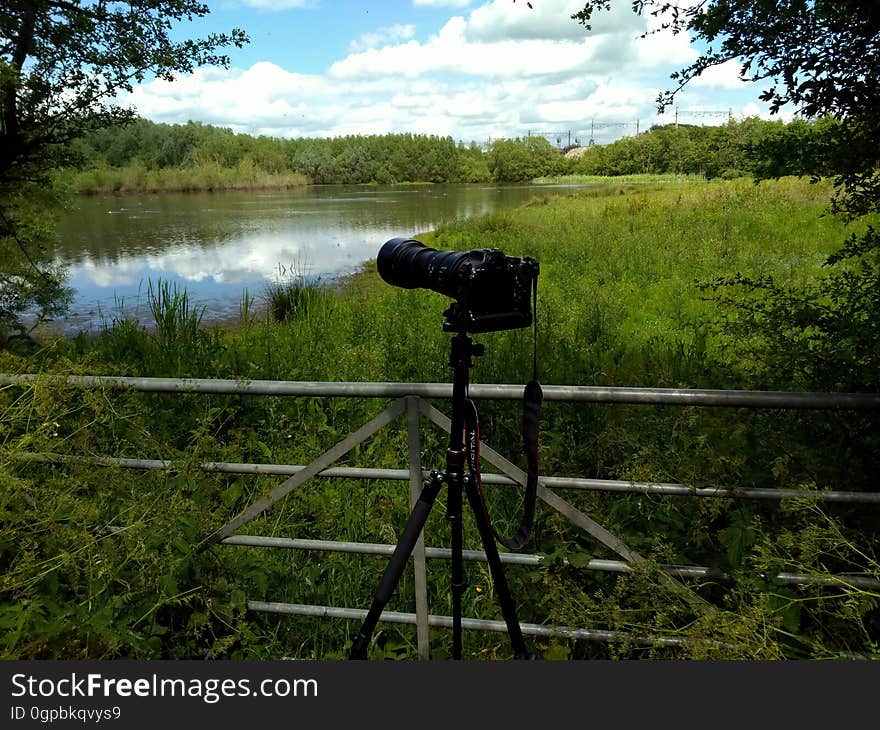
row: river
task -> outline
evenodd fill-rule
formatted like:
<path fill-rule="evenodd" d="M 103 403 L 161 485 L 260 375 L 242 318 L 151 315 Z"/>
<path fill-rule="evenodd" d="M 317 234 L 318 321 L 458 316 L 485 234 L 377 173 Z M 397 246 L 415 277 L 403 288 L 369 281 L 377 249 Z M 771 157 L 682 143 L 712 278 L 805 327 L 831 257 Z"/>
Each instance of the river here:
<path fill-rule="evenodd" d="M 415 236 L 449 221 L 513 207 L 563 186 L 456 185 L 416 186 L 312 186 L 284 191 L 84 197 L 77 198 L 71 211 L 61 219 L 55 261 L 67 267 L 75 294 L 69 315 L 57 324 L 64 332 L 94 331 L 121 314 L 149 321 L 146 292 L 149 282 L 166 281 L 185 287 L 192 300 L 205 308 L 205 322 L 236 318 L 245 289 L 258 303 L 272 282 L 296 275 L 329 281 L 354 272 L 392 236 Z"/>

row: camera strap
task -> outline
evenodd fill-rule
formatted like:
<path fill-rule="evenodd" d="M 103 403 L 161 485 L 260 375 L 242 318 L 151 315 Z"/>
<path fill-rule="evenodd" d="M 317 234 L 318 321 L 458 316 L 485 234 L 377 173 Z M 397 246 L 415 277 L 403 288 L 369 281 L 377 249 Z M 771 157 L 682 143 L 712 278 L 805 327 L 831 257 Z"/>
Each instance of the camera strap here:
<path fill-rule="evenodd" d="M 523 437 L 528 467 L 523 502 L 523 511 L 521 521 L 515 534 L 509 537 L 503 536 L 492 526 L 492 530 L 497 540 L 508 549 L 516 551 L 522 549 L 529 538 L 534 522 L 538 476 L 538 434 L 542 394 L 540 385 L 535 379 L 526 385 L 523 415 Z M 484 495 L 480 467 L 480 433 L 478 415 L 473 400 L 467 399 L 465 409 L 465 429 L 466 459 L 470 477 L 478 487 L 482 507 L 488 523 L 492 525 Z"/>
<path fill-rule="evenodd" d="M 525 387 L 523 398 L 522 436 L 527 463 L 527 476 L 524 494 L 522 519 L 516 533 L 511 537 L 501 536 L 493 526 L 492 530 L 497 540 L 508 549 L 517 551 L 523 548 L 529 537 L 534 523 L 539 468 L 538 451 L 540 423 L 543 393 L 537 374 L 537 323 L 536 312 L 537 290 L 537 276 L 533 280 L 533 325 L 534 329 L 533 378 Z M 480 467 L 480 438 L 478 414 L 473 400 L 467 399 L 465 410 L 465 439 L 467 464 L 471 479 L 477 484 L 484 513 L 491 527 L 492 523 L 483 492 Z"/>

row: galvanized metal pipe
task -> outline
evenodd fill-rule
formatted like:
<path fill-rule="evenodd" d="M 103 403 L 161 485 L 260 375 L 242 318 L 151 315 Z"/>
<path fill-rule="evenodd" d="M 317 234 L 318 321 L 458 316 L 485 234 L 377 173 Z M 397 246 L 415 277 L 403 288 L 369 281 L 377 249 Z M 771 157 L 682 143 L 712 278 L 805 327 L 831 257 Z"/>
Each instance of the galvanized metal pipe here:
<path fill-rule="evenodd" d="M 174 470 L 193 466 L 180 461 L 157 459 L 63 455 L 57 454 L 35 454 L 18 452 L 10 455 L 14 458 L 25 461 L 52 463 L 75 463 L 109 467 L 151 470 Z M 303 471 L 306 467 L 302 465 L 270 464 L 232 462 L 203 462 L 196 465 L 198 469 L 213 473 L 246 474 L 262 476 L 291 476 Z M 317 474 L 321 477 L 374 480 L 404 481 L 409 479 L 409 471 L 401 469 L 356 468 L 346 467 L 328 467 Z"/>
<path fill-rule="evenodd" d="M 787 489 L 757 488 L 731 489 L 720 487 L 691 487 L 682 484 L 590 479 L 567 477 L 541 476 L 538 483 L 547 488 L 699 497 L 763 499 L 811 499 L 824 502 L 880 503 L 880 492 L 814 491 Z M 56 463 L 86 463 L 100 466 L 156 470 L 169 470 L 183 467 L 182 463 L 169 460 L 114 457 L 86 457 L 69 455 L 16 453 L 13 458 L 29 461 Z M 300 465 L 266 464 L 229 462 L 202 462 L 197 467 L 207 472 L 283 476 L 291 476 L 306 468 Z M 330 478 L 401 481 L 409 480 L 411 471 L 402 469 L 388 469 L 353 467 L 330 467 L 319 472 L 318 476 Z M 483 483 L 497 485 L 517 485 L 516 481 L 502 474 L 484 474 L 482 478 Z M 428 478 L 429 472 L 422 470 L 423 479 Z"/>
<path fill-rule="evenodd" d="M 414 586 L 417 622 L 417 640 L 419 659 L 428 660 L 430 653 L 428 618 L 429 612 L 427 589 L 427 573 L 425 540 L 423 531 L 419 536 L 412 553 L 414 569 Z M 421 464 L 421 447 L 418 398 L 410 396 L 406 400 L 410 494 L 410 508 L 414 509 L 421 495 L 425 476 Z"/>
<path fill-rule="evenodd" d="M 548 476 L 539 478 L 539 483 L 549 488 L 578 489 L 582 490 L 681 496 L 759 499 L 809 499 L 825 502 L 870 503 L 880 504 L 880 492 L 861 492 L 830 490 L 826 491 L 810 490 L 762 488 L 749 488 L 733 489 L 721 487 L 691 487 L 687 485 L 675 483 L 661 483 L 614 480 L 586 479 Z M 486 483 L 506 483 L 494 475 L 484 475 L 492 477 L 491 481 L 484 477 Z"/>
<path fill-rule="evenodd" d="M 234 535 L 222 540 L 222 544 L 255 547 L 263 547 L 390 556 L 394 550 L 395 545 L 369 543 L 345 542 L 247 535 Z M 781 571 L 772 578 L 782 584 L 797 585 L 844 585 L 871 590 L 880 590 L 880 580 L 859 576 L 813 576 Z M 661 567 L 665 574 L 679 578 L 725 580 L 730 579 L 728 575 L 716 569 L 702 566 L 680 565 L 666 565 Z M 600 559 L 592 559 L 583 568 L 596 571 L 624 573 L 632 572 L 632 566 L 624 561 Z M 541 565 L 541 556 L 534 554 L 512 553 L 500 553 L 502 563 L 514 565 L 535 567 Z M 451 559 L 452 551 L 444 548 L 426 547 L 425 554 L 428 559 Z M 466 550 L 462 552 L 465 560 L 475 562 L 487 562 L 484 551 Z M 562 562 L 568 566 L 568 559 Z"/>
<path fill-rule="evenodd" d="M 226 395 L 260 395 L 264 396 L 397 398 L 412 395 L 428 398 L 452 398 L 452 385 L 447 383 L 340 382 L 324 382 L 104 376 L 69 376 L 61 377 L 45 374 L 0 374 L 0 385 L 22 385 L 38 381 L 48 382 L 57 381 L 74 387 L 89 388 L 107 388 L 159 393 L 196 393 Z M 545 401 L 561 401 L 655 405 L 734 407 L 813 410 L 861 410 L 880 409 L 880 393 L 825 393 L 770 391 L 747 391 L 708 389 L 688 389 L 547 385 L 543 387 Z M 475 399 L 521 400 L 524 386 L 504 384 L 472 384 L 468 394 Z"/>
<path fill-rule="evenodd" d="M 566 627 L 524 623 L 520 625 L 523 634 L 544 638 L 557 637 L 597 641 L 623 641 L 646 646 L 683 647 L 695 644 L 714 646 L 720 648 L 733 648 L 732 645 L 704 640 L 662 636 L 640 636 L 622 632 L 591 629 L 577 629 Z M 362 621 L 366 616 L 367 610 L 337 607 L 257 601 L 247 601 L 248 610 L 268 613 L 326 618 L 336 618 Z M 506 622 L 484 619 L 462 618 L 463 629 L 507 633 Z M 385 610 L 380 618 L 383 622 L 401 624 L 416 624 L 416 615 L 409 613 Z M 430 627 L 443 628 L 452 628 L 452 616 L 429 615 L 428 620 Z"/>

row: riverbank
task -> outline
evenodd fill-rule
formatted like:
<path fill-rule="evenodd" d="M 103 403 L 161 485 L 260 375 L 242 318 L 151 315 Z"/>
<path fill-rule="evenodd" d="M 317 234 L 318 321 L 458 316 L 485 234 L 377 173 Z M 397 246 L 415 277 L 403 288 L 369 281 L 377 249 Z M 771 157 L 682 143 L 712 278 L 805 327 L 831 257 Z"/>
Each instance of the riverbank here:
<path fill-rule="evenodd" d="M 305 175 L 294 172 L 271 173 L 259 168 L 246 159 L 233 167 L 225 167 L 212 162 L 198 164 L 194 166 L 150 169 L 137 162 L 121 167 L 99 166 L 79 171 L 67 170 L 59 175 L 59 179 L 74 195 L 184 193 L 189 192 L 223 192 L 257 190 L 283 190 L 311 185 L 312 181 Z M 530 182 L 535 185 L 562 186 L 592 185 L 696 183 L 706 181 L 702 175 L 662 174 L 638 174 L 611 176 L 574 174 L 539 177 Z M 437 184 L 425 181 L 404 181 L 393 184 L 397 187 L 429 187 Z M 385 186 L 372 181 L 368 187 L 380 188 Z"/>
<path fill-rule="evenodd" d="M 9 597 L 6 619 L 19 628 L 5 650 L 9 657 L 59 656 L 75 645 L 89 657 L 342 658 L 353 626 L 301 618 L 269 618 L 245 611 L 247 599 L 366 608 L 386 560 L 325 553 L 224 548 L 197 554 L 191 547 L 272 488 L 275 477 L 209 473 L 200 462 L 307 464 L 388 405 L 371 399 L 263 398 L 75 391 L 47 379 L 25 390 L 0 390 L 5 432 L 1 486 L 10 554 L 0 584 Z M 750 181 L 597 186 L 574 194 L 541 197 L 520 208 L 448 223 L 420 240 L 443 250 L 491 247 L 540 260 L 538 351 L 540 379 L 546 384 L 732 388 L 795 387 L 780 368 L 749 358 L 745 341 L 731 342 L 717 322 L 740 313 L 699 284 L 737 273 L 795 284 L 824 277 L 823 262 L 851 231 L 838 220 L 823 216 L 831 186 L 788 179 L 756 185 Z M 529 551 L 543 556 L 539 566 L 511 566 L 508 575 L 522 621 L 669 635 L 689 640 L 677 648 L 538 639 L 535 653 L 544 658 L 656 657 L 721 658 L 835 657 L 838 651 L 868 650 L 872 607 L 844 585 L 788 587 L 756 576 L 779 570 L 825 575 L 828 563 L 878 572 L 855 554 L 872 555 L 871 530 L 846 529 L 846 539 L 833 539 L 839 521 L 853 517 L 844 507 L 826 515 L 812 502 L 761 502 L 575 490 L 564 497 L 650 560 L 645 569 L 618 576 L 586 569 L 591 558 L 616 557 L 551 510 L 540 505 Z M 449 336 L 441 330 L 447 298 L 425 290 L 406 290 L 384 284 L 370 264 L 336 289 L 313 288 L 280 323 L 243 305 L 236 328 L 204 328 L 190 302 L 167 289 L 154 299 L 155 328 L 120 319 L 95 338 L 56 343 L 26 358 L 0 353 L 0 371 L 278 380 L 449 382 Z M 765 411 L 546 403 L 541 424 L 542 473 L 730 488 L 853 489 L 871 456 L 856 445 L 865 417 Z M 310 481 L 247 528 L 254 535 L 393 544 L 409 513 L 408 489 L 383 481 Z M 487 349 L 474 365 L 473 382 L 524 383 L 531 377 L 531 331 L 516 330 L 477 336 Z M 13 458 L 18 451 L 172 459 L 174 472 L 22 464 Z M 481 435 L 495 448 L 521 462 L 518 403 L 480 401 Z M 399 468 L 407 462 L 407 427 L 397 422 L 346 455 L 348 466 Z M 689 586 L 710 603 L 703 613 L 655 578 L 658 564 L 708 565 L 732 578 Z M 482 569 L 470 568 L 464 615 L 498 620 L 491 582 Z M 370 651 L 373 658 L 412 658 L 416 651 L 410 628 L 384 627 Z M 502 533 L 517 522 L 519 505 L 507 492 L 487 484 L 487 500 Z M 505 639 L 470 632 L 465 639 L 465 657 L 505 656 Z M 429 590 L 440 614 L 449 601 L 447 564 L 429 567 Z M 446 436 L 425 428 L 420 450 L 426 468 L 442 462 Z M 449 546 L 448 524 L 440 517 L 427 525 L 426 544 Z M 388 608 L 410 612 L 413 586 L 406 579 Z M 448 633 L 431 636 L 436 657 L 449 649 Z M 466 548 L 477 547 L 472 524 L 467 524 Z"/>
<path fill-rule="evenodd" d="M 257 167 L 247 159 L 232 167 L 225 167 L 213 162 L 200 163 L 191 167 L 150 169 L 136 162 L 124 167 L 101 166 L 79 171 L 67 171 L 61 175 L 61 180 L 73 194 L 82 195 L 115 194 L 150 194 L 155 193 L 266 190 L 281 190 L 309 185 L 311 181 L 304 175 L 294 172 L 271 173 Z"/>
<path fill-rule="evenodd" d="M 533 184 L 568 185 L 611 184 L 661 184 L 684 183 L 697 183 L 706 181 L 706 177 L 702 175 L 667 173 L 644 173 L 642 174 L 629 174 L 612 176 L 596 175 L 572 174 L 539 177 L 533 180 Z"/>

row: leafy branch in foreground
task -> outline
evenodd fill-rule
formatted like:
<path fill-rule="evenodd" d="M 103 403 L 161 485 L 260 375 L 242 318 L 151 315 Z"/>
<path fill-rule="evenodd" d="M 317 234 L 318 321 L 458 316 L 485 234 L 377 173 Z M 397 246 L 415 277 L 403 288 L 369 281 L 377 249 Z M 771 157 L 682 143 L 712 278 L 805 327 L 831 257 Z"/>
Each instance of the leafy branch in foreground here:
<path fill-rule="evenodd" d="M 116 97 L 152 75 L 169 81 L 204 64 L 227 66 L 229 59 L 217 50 L 226 46 L 242 47 L 248 37 L 239 29 L 201 39 L 176 41 L 171 37 L 176 24 L 208 14 L 208 6 L 195 0 L 93 0 L 13 0 L 0 8 L 0 219 L 3 276 L 0 282 L 0 327 L 17 326 L 21 313 L 36 306 L 44 316 L 64 305 L 63 273 L 51 269 L 45 249 L 52 236 L 50 172 L 74 161 L 74 148 L 67 143 L 92 130 L 133 120 L 135 111 L 115 104 Z"/>

